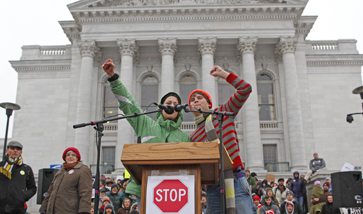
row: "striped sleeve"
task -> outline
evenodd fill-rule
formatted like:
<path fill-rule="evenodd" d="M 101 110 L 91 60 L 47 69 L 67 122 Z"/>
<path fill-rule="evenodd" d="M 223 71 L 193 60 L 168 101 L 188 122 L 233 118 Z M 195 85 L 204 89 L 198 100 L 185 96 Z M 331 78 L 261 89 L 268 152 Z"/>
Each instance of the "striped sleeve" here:
<path fill-rule="evenodd" d="M 252 89 L 251 85 L 241 78 L 232 73 L 230 73 L 227 78 L 226 81 L 236 88 L 237 91 L 229 98 L 229 100 L 220 107 L 220 110 L 223 111 L 233 112 L 237 114 L 244 104 L 252 91 Z"/>

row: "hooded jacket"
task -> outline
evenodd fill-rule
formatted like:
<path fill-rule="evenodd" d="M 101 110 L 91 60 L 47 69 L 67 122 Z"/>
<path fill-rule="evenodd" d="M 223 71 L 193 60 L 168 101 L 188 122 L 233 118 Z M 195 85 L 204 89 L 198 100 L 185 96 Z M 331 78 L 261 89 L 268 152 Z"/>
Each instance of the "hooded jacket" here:
<path fill-rule="evenodd" d="M 291 200 L 293 201 L 288 201 L 287 199 L 281 204 L 280 209 L 281 214 L 287 214 L 287 203 L 291 203 L 294 205 L 293 212 L 291 213 L 298 214 L 303 214 L 303 213 L 302 209 L 299 203 L 294 199 Z"/>
<path fill-rule="evenodd" d="M 90 211 L 92 191 L 92 174 L 90 168 L 85 165 L 80 161 L 77 165 L 72 168 L 68 170 L 63 168 L 58 171 L 55 176 L 49 188 L 46 196 L 43 201 L 39 211 L 42 213 L 53 214 L 67 213 L 68 214 L 76 214 L 84 212 L 88 213 Z"/>
<path fill-rule="evenodd" d="M 152 143 L 175 142 L 190 142 L 189 135 L 179 129 L 182 123 L 183 119 L 183 113 L 184 112 L 180 111 L 175 121 L 173 120 L 165 120 L 160 112 L 156 113 L 157 121 L 155 121 L 146 115 L 144 115 L 134 118 L 129 118 L 127 119 L 130 124 L 133 128 L 137 136 L 137 137 L 141 139 L 141 143 Z M 110 82 L 111 90 L 119 102 L 119 108 L 123 111 L 125 115 L 130 115 L 136 113 L 142 113 L 143 111 L 139 108 L 138 104 L 119 79 Z M 136 184 L 136 183 L 133 179 L 127 186 L 126 193 L 134 195 L 141 197 L 141 186 Z"/>
<path fill-rule="evenodd" d="M 278 206 L 272 204 L 272 203 L 268 206 L 266 202 L 264 200 L 264 205 L 260 208 L 259 212 L 261 213 L 259 214 L 265 214 L 269 212 L 267 211 L 273 210 L 274 214 L 280 214 L 280 211 Z"/>
<path fill-rule="evenodd" d="M 333 203 L 329 203 L 327 200 L 326 204 L 323 205 L 321 212 L 321 214 L 339 214 L 341 213 L 339 208 L 337 208 L 333 209 Z"/>
<path fill-rule="evenodd" d="M 291 182 L 290 186 L 290 190 L 294 193 L 294 197 L 300 197 L 304 195 L 305 191 L 305 187 L 304 183 L 300 180 L 299 172 L 297 171 L 296 170 L 293 174 L 293 180 Z M 295 174 L 299 174 L 298 175 L 296 179 Z"/>

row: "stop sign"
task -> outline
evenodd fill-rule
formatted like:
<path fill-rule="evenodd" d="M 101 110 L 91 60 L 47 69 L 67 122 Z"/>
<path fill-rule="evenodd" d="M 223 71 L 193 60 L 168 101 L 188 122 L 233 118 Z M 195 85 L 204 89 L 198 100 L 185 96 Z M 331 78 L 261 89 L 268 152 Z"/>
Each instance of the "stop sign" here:
<path fill-rule="evenodd" d="M 180 180 L 176 179 L 172 180 L 164 180 L 154 188 L 154 192 L 153 201 L 156 206 L 163 212 L 173 212 L 175 213 L 180 211 L 188 202 L 188 189 Z"/>

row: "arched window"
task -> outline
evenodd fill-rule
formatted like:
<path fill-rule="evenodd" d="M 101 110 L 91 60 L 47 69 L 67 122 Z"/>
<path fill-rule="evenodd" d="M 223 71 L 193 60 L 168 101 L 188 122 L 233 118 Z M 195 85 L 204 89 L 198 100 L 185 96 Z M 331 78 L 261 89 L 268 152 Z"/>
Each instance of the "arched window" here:
<path fill-rule="evenodd" d="M 148 106 L 152 103 L 155 102 L 159 102 L 158 97 L 158 80 L 155 76 L 151 75 L 147 75 L 149 76 L 144 77 L 141 84 L 141 109 L 144 110 L 148 107 L 148 111 L 152 111 L 157 109 L 157 107 L 153 105 L 152 104 L 149 108 Z M 155 120 L 157 120 L 156 117 L 156 113 L 152 114 L 148 114 L 148 116 Z"/>
<path fill-rule="evenodd" d="M 274 84 L 272 78 L 268 75 L 264 73 L 261 74 L 257 76 L 257 91 L 258 95 L 259 113 L 260 120 L 276 120 L 275 112 L 274 91 Z"/>
<path fill-rule="evenodd" d="M 191 92 L 194 91 L 197 87 L 197 81 L 195 77 L 193 75 L 189 74 L 185 74 L 180 78 L 179 82 L 180 90 L 180 95 L 183 103 L 188 103 L 188 99 Z M 194 114 L 190 113 L 184 113 L 183 116 L 183 121 L 194 121 Z"/>
<path fill-rule="evenodd" d="M 118 111 L 118 102 L 116 98 L 112 92 L 110 86 L 110 85 L 108 82 L 104 84 L 104 91 L 103 110 L 103 117 L 109 117 L 115 115 L 117 115 Z M 113 121 L 110 121 L 110 123 L 117 123 L 117 120 Z"/>

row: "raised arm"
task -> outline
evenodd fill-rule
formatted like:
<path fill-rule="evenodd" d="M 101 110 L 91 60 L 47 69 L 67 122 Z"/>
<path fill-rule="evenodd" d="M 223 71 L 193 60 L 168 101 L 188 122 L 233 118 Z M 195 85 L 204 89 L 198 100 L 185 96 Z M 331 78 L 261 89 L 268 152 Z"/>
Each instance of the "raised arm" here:
<path fill-rule="evenodd" d="M 237 90 L 229 99 L 229 100 L 220 107 L 219 110 L 224 111 L 233 112 L 237 114 L 244 104 L 252 91 L 252 89 L 251 85 L 241 78 L 236 75 L 232 73 L 229 73 L 221 68 L 222 67 L 215 65 L 217 66 L 214 66 L 210 73 L 212 76 L 217 77 L 224 79 L 230 84 Z"/>

